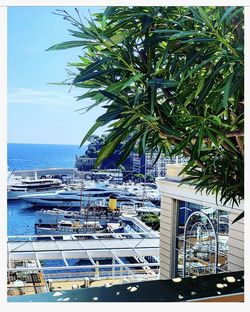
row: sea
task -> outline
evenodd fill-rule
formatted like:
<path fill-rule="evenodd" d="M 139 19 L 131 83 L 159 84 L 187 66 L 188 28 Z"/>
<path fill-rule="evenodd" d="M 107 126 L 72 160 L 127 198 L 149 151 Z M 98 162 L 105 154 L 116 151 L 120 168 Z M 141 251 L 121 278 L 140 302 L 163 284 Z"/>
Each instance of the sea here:
<path fill-rule="evenodd" d="M 9 143 L 7 148 L 8 156 L 8 167 L 9 171 L 22 170 L 36 169 L 55 168 L 74 168 L 75 160 L 75 156 L 83 155 L 88 147 L 85 145 L 81 148 L 77 145 L 70 145 L 48 144 L 29 144 Z"/>
<path fill-rule="evenodd" d="M 74 168 L 75 160 L 75 156 L 83 155 L 88 146 L 83 146 L 80 150 L 77 145 L 26 144 L 16 144 L 10 143 L 8 146 L 8 168 L 10 172 L 16 170 L 54 168 Z M 19 200 L 13 200 L 7 202 L 8 208 L 7 233 L 8 236 L 26 235 L 36 235 L 34 225 L 36 217 L 36 210 L 42 208 L 35 208 L 23 201 Z M 68 259 L 67 261 L 70 266 L 80 265 L 90 265 L 89 268 L 84 271 L 81 269 L 71 269 L 71 272 L 77 272 L 78 278 L 87 276 L 95 270 L 91 266 L 89 261 L 85 259 Z M 52 267 L 65 266 L 64 262 L 60 260 L 43 260 L 42 265 Z M 49 274 L 51 275 L 60 273 L 60 277 L 57 276 L 58 279 L 68 277 L 68 270 L 58 270 L 56 269 L 52 271 L 44 271 L 45 274 Z M 102 260 L 102 264 L 111 264 L 110 260 Z M 100 271 L 109 271 L 109 268 L 100 268 Z M 124 263 L 128 262 L 127 258 L 122 258 Z M 99 262 L 101 265 L 101 260 Z"/>
<path fill-rule="evenodd" d="M 81 148 L 77 145 L 42 144 L 25 144 L 9 143 L 7 148 L 8 150 L 8 170 L 15 173 L 16 170 L 23 170 L 53 168 L 74 168 L 76 155 L 78 156 L 83 155 L 87 148 L 86 145 Z M 35 231 L 34 226 L 36 209 L 23 201 L 17 200 L 7 202 L 8 209 L 7 232 L 7 236 L 24 235 L 35 235 Z"/>

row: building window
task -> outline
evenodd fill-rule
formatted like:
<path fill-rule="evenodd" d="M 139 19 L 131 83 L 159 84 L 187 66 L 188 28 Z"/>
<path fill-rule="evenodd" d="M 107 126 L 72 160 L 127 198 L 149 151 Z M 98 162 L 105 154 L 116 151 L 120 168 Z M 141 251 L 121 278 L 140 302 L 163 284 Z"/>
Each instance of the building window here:
<path fill-rule="evenodd" d="M 227 262 L 228 258 L 228 244 L 229 222 L 229 213 L 226 211 L 210 207 L 182 201 L 177 201 L 177 222 L 176 245 L 176 276 L 194 276 L 201 275 L 224 272 L 228 270 L 228 266 Z"/>

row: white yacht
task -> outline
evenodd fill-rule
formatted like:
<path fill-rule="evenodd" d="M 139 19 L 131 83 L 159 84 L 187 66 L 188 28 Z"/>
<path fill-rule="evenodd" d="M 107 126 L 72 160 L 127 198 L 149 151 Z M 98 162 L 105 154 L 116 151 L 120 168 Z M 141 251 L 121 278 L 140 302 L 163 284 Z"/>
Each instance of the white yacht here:
<path fill-rule="evenodd" d="M 52 178 L 32 179 L 24 179 L 20 177 L 20 178 L 14 177 L 16 178 L 12 178 L 8 179 L 7 195 L 7 199 L 10 200 L 19 199 L 19 196 L 26 195 L 31 195 L 43 192 L 50 193 L 63 189 L 65 185 L 64 184 L 63 185 L 61 180 Z"/>
<path fill-rule="evenodd" d="M 81 191 L 57 191 L 53 193 L 44 193 L 28 195 L 19 196 L 19 198 L 32 204 L 39 207 L 50 207 L 73 208 L 77 208 L 93 206 L 108 206 L 108 203 L 110 196 L 116 196 L 117 200 L 117 208 L 121 208 L 121 205 L 128 204 L 134 204 L 140 206 L 145 204 L 142 198 L 138 197 L 132 193 L 125 191 L 106 188 L 85 188 Z M 154 205 L 149 202 L 147 202 L 147 205 Z"/>
<path fill-rule="evenodd" d="M 141 215 L 151 213 L 158 215 L 160 214 L 160 209 L 149 203 L 149 206 L 141 205 L 140 206 L 141 202 L 136 204 L 131 202 L 125 205 L 121 205 L 119 209 L 114 211 L 110 211 L 107 206 L 90 207 L 86 208 L 82 208 L 78 211 L 63 210 L 58 208 L 48 209 L 42 209 L 36 212 L 36 218 L 35 225 L 39 225 L 56 224 L 60 221 L 74 221 L 78 220 L 81 224 L 87 220 L 92 221 L 98 220 L 102 226 L 108 222 L 116 222 L 122 214 L 126 214 Z"/>
<path fill-rule="evenodd" d="M 48 210 L 43 209 L 36 212 L 36 217 L 35 226 L 40 225 L 55 225 L 59 223 L 57 222 L 64 221 L 71 221 L 73 222 L 78 221 L 83 224 L 86 220 L 91 221 L 98 221 L 102 226 L 108 222 L 113 222 L 118 221 L 121 213 L 117 210 L 113 212 L 108 211 L 108 207 L 103 207 L 91 208 L 91 207 L 87 209 L 82 209 L 78 212 L 79 211 L 71 211 L 63 210 L 56 208 Z"/>
<path fill-rule="evenodd" d="M 161 200 L 159 191 L 155 183 L 125 183 L 119 188 L 123 188 L 123 189 L 135 194 L 136 196 L 141 197 L 152 202 L 157 205 L 159 205 L 160 201 Z"/>
<path fill-rule="evenodd" d="M 49 235 L 58 234 L 62 235 L 79 234 L 93 233 L 105 231 L 105 227 L 101 226 L 99 222 L 91 221 L 87 221 L 83 223 L 81 223 L 77 221 L 71 222 L 73 221 L 59 221 L 58 224 L 54 225 L 38 225 L 34 228 L 36 228 L 36 232 L 38 235 L 42 235 L 51 234 Z"/>
<path fill-rule="evenodd" d="M 147 226 L 141 221 L 133 215 L 129 214 L 121 214 L 116 220 L 112 220 L 106 219 L 106 222 L 102 224 L 99 220 L 85 220 L 84 222 L 80 222 L 80 220 L 68 221 L 60 221 L 55 224 L 36 224 L 35 228 L 38 235 L 70 235 L 75 234 L 98 233 L 126 233 L 130 234 L 132 238 L 155 237 L 159 238 L 159 233 L 151 229 Z"/>

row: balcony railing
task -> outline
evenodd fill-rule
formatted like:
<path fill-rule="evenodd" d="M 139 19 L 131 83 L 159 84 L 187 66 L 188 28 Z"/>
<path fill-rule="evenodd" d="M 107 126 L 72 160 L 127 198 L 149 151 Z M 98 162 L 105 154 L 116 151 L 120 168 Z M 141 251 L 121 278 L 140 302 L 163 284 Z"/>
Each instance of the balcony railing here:
<path fill-rule="evenodd" d="M 183 302 L 187 301 L 214 302 L 219 301 L 244 302 L 244 271 L 238 272 L 231 272 L 194 277 L 169 279 L 170 280 L 160 280 L 130 283 L 119 285 L 114 285 L 107 287 L 92 287 L 80 289 L 64 291 L 59 291 L 33 295 L 12 296 L 8 297 L 8 302 Z"/>

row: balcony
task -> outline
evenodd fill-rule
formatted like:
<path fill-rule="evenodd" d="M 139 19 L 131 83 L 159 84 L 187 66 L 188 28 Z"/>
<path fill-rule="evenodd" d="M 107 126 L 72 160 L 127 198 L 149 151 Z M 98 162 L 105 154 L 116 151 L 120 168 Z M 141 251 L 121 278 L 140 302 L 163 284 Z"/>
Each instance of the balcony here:
<path fill-rule="evenodd" d="M 51 292 L 42 294 L 8 297 L 8 302 L 185 302 L 189 301 L 206 302 L 244 302 L 244 270 L 237 272 L 231 272 L 194 277 L 169 279 L 170 280 L 159 280 L 124 284 L 105 287 L 92 287 L 74 290 Z"/>

